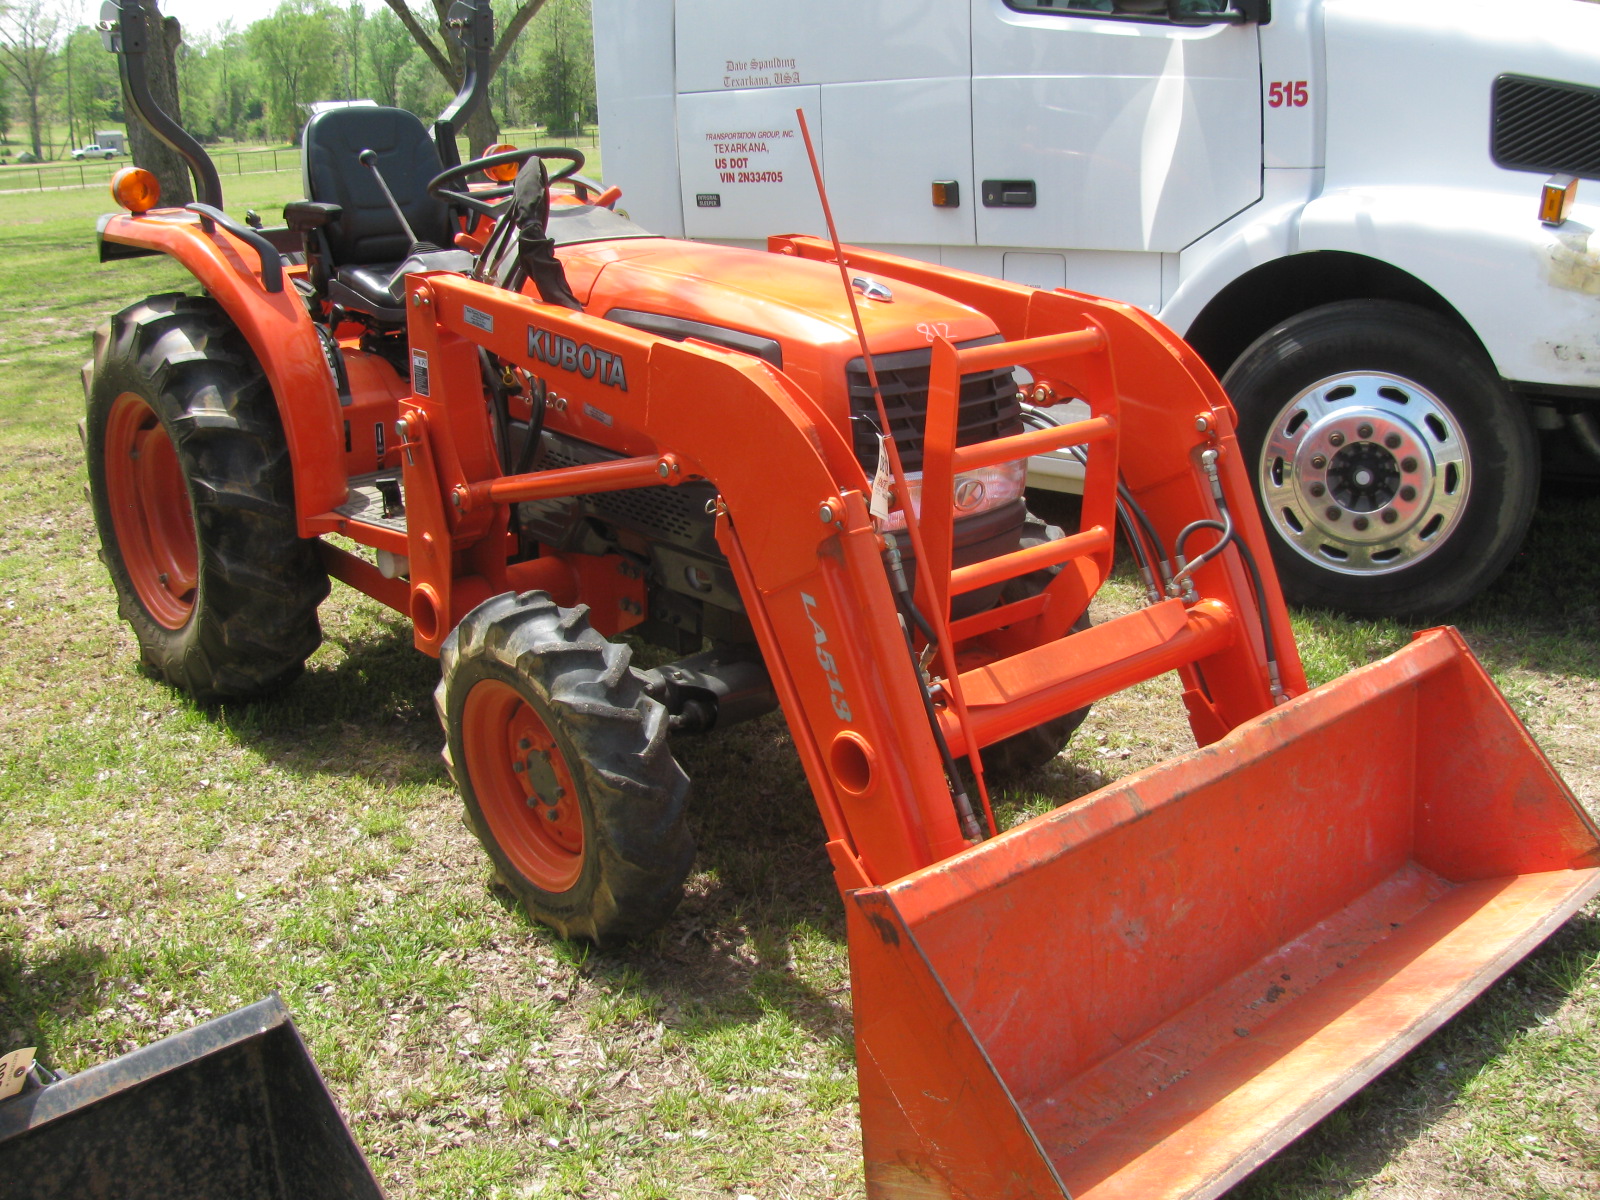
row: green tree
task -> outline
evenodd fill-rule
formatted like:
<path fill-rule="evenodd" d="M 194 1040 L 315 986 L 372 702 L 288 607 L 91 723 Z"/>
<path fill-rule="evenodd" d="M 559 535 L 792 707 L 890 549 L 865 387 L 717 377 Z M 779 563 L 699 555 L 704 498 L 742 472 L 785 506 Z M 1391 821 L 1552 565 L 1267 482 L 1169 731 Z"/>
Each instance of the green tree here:
<path fill-rule="evenodd" d="M 67 115 L 69 145 L 83 145 L 95 140 L 96 131 L 122 118 L 120 82 L 116 60 L 104 50 L 98 31 L 86 26 L 79 26 L 63 41 L 59 79 Z"/>
<path fill-rule="evenodd" d="M 419 18 L 403 0 L 384 0 L 421 49 L 452 93 L 457 89 L 464 76 L 465 55 L 460 44 L 453 39 L 434 35 L 444 27 L 452 0 L 432 0 L 433 18 L 426 23 L 435 33 L 424 27 L 425 18 Z M 524 29 L 545 4 L 547 0 L 518 0 L 503 23 L 497 21 L 499 32 L 491 56 L 491 70 L 497 72 Z M 475 155 L 498 139 L 498 125 L 493 114 L 491 98 L 487 97 L 470 118 L 466 130 L 472 151 Z"/>
<path fill-rule="evenodd" d="M 350 0 L 346 7 L 336 10 L 333 21 L 338 32 L 338 61 L 343 98 L 350 99 L 368 98 L 363 96 L 362 74 L 363 62 L 362 48 L 369 20 L 360 0 Z"/>
<path fill-rule="evenodd" d="M 372 95 L 379 103 L 392 107 L 399 105 L 399 80 L 402 71 L 416 54 L 416 44 L 400 20 L 386 7 L 378 10 L 367 20 L 362 43 Z"/>
<path fill-rule="evenodd" d="M 40 158 L 44 157 L 44 126 L 48 116 L 49 91 L 58 69 L 58 53 L 65 26 L 62 10 L 54 0 L 23 0 L 19 3 L 0 3 L 0 67 L 13 83 L 25 109 L 32 152 Z"/>
<path fill-rule="evenodd" d="M 304 105 L 328 97 L 339 81 L 334 53 L 337 42 L 333 8 L 320 0 L 284 0 L 272 16 L 254 22 L 247 31 L 247 44 L 260 69 L 268 134 L 285 141 L 293 139 L 304 120 Z"/>
<path fill-rule="evenodd" d="M 536 71 L 523 77 L 526 82 L 525 94 L 535 120 L 545 124 L 552 135 L 565 136 L 575 133 L 584 121 L 593 120 L 596 104 L 592 27 L 588 0 L 547 0 L 536 31 L 539 46 Z"/>
<path fill-rule="evenodd" d="M 253 111 L 258 117 L 261 109 L 257 85 L 259 72 L 249 51 L 247 31 L 237 30 L 230 19 L 218 27 L 216 39 L 207 55 L 214 67 L 212 94 L 217 128 L 221 135 L 237 140 L 245 136 L 245 123 Z"/>

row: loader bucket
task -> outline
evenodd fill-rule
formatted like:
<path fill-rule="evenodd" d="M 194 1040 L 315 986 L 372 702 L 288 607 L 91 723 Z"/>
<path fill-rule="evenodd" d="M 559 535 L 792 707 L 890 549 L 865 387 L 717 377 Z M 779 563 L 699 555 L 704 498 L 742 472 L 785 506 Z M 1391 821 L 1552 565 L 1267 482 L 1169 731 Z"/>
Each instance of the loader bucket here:
<path fill-rule="evenodd" d="M 1454 630 L 1433 630 L 1388 658 L 1285 704 L 1201 750 L 1130 777 L 986 843 L 885 886 L 852 891 L 848 906 L 865 1160 L 870 1197 L 1148 1199 L 1217 1196 L 1374 1077 L 1481 992 L 1600 889 L 1600 836 Z"/>
<path fill-rule="evenodd" d="M 382 1194 L 282 1003 L 274 996 L 0 1105 L 0 1194 L 38 1200 L 357 1200 L 382 1200 Z"/>

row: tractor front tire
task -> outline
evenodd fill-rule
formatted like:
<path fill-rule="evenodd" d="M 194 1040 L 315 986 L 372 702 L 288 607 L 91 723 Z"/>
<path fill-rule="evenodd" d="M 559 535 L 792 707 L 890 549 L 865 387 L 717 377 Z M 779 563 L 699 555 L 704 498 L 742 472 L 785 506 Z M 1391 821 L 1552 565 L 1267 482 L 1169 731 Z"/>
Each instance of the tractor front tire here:
<path fill-rule="evenodd" d="M 297 677 L 322 638 L 316 610 L 329 588 L 312 543 L 297 534 L 289 456 L 273 394 L 244 338 L 219 306 L 209 300 L 174 293 L 148 297 L 117 314 L 98 332 L 84 427 L 92 508 L 121 615 L 133 629 L 144 662 L 153 672 L 203 702 L 252 698 L 275 690 Z"/>
<path fill-rule="evenodd" d="M 446 734 L 445 759 L 465 802 L 467 821 L 493 862 L 497 880 L 517 897 L 531 915 L 564 936 L 607 945 L 638 939 L 664 923 L 677 904 L 695 852 L 684 818 L 689 781 L 668 748 L 668 713 L 642 687 L 629 665 L 630 651 L 589 627 L 586 608 L 562 609 L 544 592 L 494 596 L 469 613 L 443 643 L 436 706 Z"/>

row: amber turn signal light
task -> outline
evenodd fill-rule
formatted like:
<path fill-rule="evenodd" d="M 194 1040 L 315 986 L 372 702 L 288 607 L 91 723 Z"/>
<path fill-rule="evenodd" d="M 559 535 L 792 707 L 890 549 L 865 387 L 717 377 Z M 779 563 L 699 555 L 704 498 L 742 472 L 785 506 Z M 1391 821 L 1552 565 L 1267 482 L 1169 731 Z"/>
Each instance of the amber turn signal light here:
<path fill-rule="evenodd" d="M 1554 227 L 1564 223 L 1576 196 L 1578 181 L 1575 176 L 1560 174 L 1551 177 L 1542 187 L 1540 203 L 1540 219 L 1543 224 Z"/>
<path fill-rule="evenodd" d="M 124 167 L 113 176 L 110 187 L 112 196 L 119 206 L 135 214 L 141 214 L 155 208 L 160 202 L 160 185 L 155 176 L 148 170 L 137 167 Z"/>
<path fill-rule="evenodd" d="M 514 162 L 507 162 L 485 168 L 483 174 L 495 182 L 506 183 L 514 181 L 518 174 L 521 164 Z M 494 144 L 486 150 L 483 157 L 489 157 L 514 151 L 518 148 L 511 144 Z"/>

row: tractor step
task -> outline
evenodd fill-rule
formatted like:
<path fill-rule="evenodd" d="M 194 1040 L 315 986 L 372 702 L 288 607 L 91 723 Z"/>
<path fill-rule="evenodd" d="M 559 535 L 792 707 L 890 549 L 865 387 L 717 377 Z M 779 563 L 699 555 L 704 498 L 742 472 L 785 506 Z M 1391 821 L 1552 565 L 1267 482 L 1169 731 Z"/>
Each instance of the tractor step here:
<path fill-rule="evenodd" d="M 348 495 L 345 503 L 333 510 L 337 515 L 346 519 L 404 535 L 407 529 L 406 513 L 398 476 L 393 472 L 379 472 L 350 478 L 348 485 Z"/>

